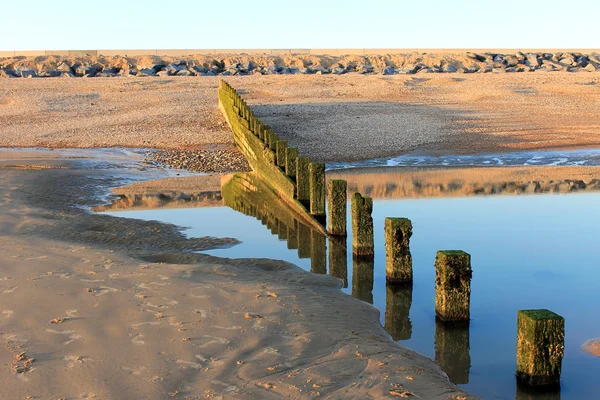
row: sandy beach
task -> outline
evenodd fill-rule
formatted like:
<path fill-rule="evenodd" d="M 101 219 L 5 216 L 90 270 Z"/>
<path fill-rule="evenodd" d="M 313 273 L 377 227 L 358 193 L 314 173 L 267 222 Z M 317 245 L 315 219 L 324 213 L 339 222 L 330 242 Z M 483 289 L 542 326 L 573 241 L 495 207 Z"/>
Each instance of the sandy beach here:
<path fill-rule="evenodd" d="M 261 118 L 301 153 L 317 161 L 345 161 L 398 155 L 410 152 L 435 153 L 456 153 L 497 152 L 525 149 L 583 148 L 600 147 L 600 76 L 596 73 L 538 72 L 530 74 L 441 74 L 374 76 L 351 74 L 336 76 L 295 75 L 226 77 L 227 81 L 237 88 Z M 217 107 L 217 77 L 167 77 L 163 78 L 21 79 L 3 80 L 0 95 L 0 147 L 138 147 L 181 149 L 229 149 L 234 147 L 233 140 Z"/>
<path fill-rule="evenodd" d="M 340 292 L 341 281 L 332 277 L 309 274 L 292 265 L 274 260 L 226 260 L 191 252 L 217 246 L 228 246 L 236 241 L 225 238 L 186 239 L 177 227 L 154 222 L 146 222 L 89 213 L 83 207 L 98 204 L 102 195 L 125 179 L 166 177 L 163 171 L 146 169 L 130 160 L 126 169 L 118 158 L 91 159 L 75 155 L 2 151 L 0 167 L 0 241 L 3 249 L 12 249 L 0 258 L 0 361 L 4 366 L 0 376 L 2 399 L 96 399 L 307 398 L 397 398 L 458 399 L 471 398 L 451 384 L 435 363 L 393 342 L 378 322 L 377 309 Z M 190 189 L 212 189 L 216 183 L 210 178 L 199 186 L 195 182 Z M 153 187 L 140 182 L 130 190 Z M 186 179 L 175 183 L 179 189 L 186 187 Z"/>

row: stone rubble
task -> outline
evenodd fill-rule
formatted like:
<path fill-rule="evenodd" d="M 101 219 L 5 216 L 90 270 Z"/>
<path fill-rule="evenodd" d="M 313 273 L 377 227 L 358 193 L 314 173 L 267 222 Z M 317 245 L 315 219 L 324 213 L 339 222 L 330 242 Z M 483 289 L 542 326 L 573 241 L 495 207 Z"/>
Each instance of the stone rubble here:
<path fill-rule="evenodd" d="M 149 56 L 127 57 L 116 56 L 112 57 L 95 56 L 77 57 L 58 56 L 18 57 L 0 58 L 0 78 L 75 77 L 117 77 L 228 76 L 247 75 L 330 74 L 339 75 L 351 73 L 392 75 L 398 74 L 451 73 L 495 73 L 543 71 L 592 72 L 600 70 L 600 53 L 585 54 L 576 52 L 496 54 L 498 53 L 467 53 L 416 53 L 356 56 L 322 56 L 295 54 L 277 56 L 265 55 L 227 54 L 209 56 L 193 55 L 176 59 L 169 57 Z"/>

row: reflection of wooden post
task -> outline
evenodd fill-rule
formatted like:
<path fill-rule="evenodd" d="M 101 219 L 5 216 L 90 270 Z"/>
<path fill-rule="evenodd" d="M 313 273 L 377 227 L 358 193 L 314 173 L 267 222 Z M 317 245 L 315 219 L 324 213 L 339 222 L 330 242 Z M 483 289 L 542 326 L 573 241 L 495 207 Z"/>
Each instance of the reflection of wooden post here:
<path fill-rule="evenodd" d="M 287 148 L 287 141 L 281 140 L 279 140 L 276 145 L 276 157 L 277 163 L 275 164 L 281 168 L 281 169 L 285 170 L 286 166 Z"/>
<path fill-rule="evenodd" d="M 352 231 L 353 253 L 358 256 L 374 256 L 373 224 L 372 214 L 373 204 L 371 197 L 362 197 L 359 193 L 355 193 L 352 198 L 351 212 L 352 216 Z"/>
<path fill-rule="evenodd" d="M 328 233 L 332 235 L 347 235 L 347 231 L 346 227 L 347 223 L 347 182 L 344 180 L 329 180 L 328 185 Z"/>
<path fill-rule="evenodd" d="M 325 165 L 321 163 L 311 163 L 309 166 L 310 198 L 310 213 L 316 217 L 325 217 Z"/>
<path fill-rule="evenodd" d="M 469 254 L 463 251 L 457 250 L 448 250 L 446 251 L 438 251 L 435 264 L 436 268 L 436 313 L 439 318 L 446 321 L 470 320 L 470 285 L 472 274 L 470 258 Z"/>
<path fill-rule="evenodd" d="M 286 157 L 285 172 L 288 177 L 290 177 L 290 179 L 295 180 L 296 174 L 296 160 L 298 156 L 298 150 L 295 148 L 287 148 Z"/>
<path fill-rule="evenodd" d="M 562 363 L 564 352 L 564 318 L 546 309 L 518 311 L 517 330 L 517 379 L 522 384 L 535 387 L 552 386 L 559 386 Z"/>
<path fill-rule="evenodd" d="M 391 335 L 394 340 L 409 340 L 412 335 L 412 324 L 409 315 L 412 302 L 412 283 L 393 285 L 387 282 L 386 287 L 386 299 L 385 322 L 385 330 Z"/>
<path fill-rule="evenodd" d="M 278 238 L 281 240 L 287 240 L 288 227 L 287 226 L 283 221 L 279 220 L 278 223 Z"/>
<path fill-rule="evenodd" d="M 298 223 L 298 255 L 300 259 L 310 258 L 311 252 L 311 229 L 307 226 L 302 223 Z"/>
<path fill-rule="evenodd" d="M 412 268 L 412 258 L 409 246 L 409 241 L 412 234 L 412 225 L 410 220 L 406 218 L 385 218 L 385 225 L 386 266 L 386 275 L 387 281 L 395 283 L 406 282 L 412 282 L 413 275 Z"/>
<path fill-rule="evenodd" d="M 435 360 L 440 366 L 454 384 L 469 384 L 470 358 L 470 350 L 469 321 L 445 322 L 436 318 L 435 343 Z"/>
<path fill-rule="evenodd" d="M 311 229 L 311 272 L 318 274 L 326 274 L 327 270 L 327 264 L 326 266 L 327 258 L 326 241 L 326 237 L 318 232 Z"/>
<path fill-rule="evenodd" d="M 374 281 L 374 257 L 361 257 L 359 258 L 353 258 L 352 294 L 352 296 L 369 303 L 373 305 L 373 295 L 372 293 Z"/>
<path fill-rule="evenodd" d="M 343 288 L 348 288 L 348 279 L 347 275 L 348 271 L 347 254 L 347 237 L 329 237 L 329 263 L 330 275 L 342 279 L 344 282 Z"/>
<path fill-rule="evenodd" d="M 309 208 L 310 194 L 310 187 L 309 168 L 310 160 L 306 157 L 298 157 L 296 163 L 296 170 L 297 196 L 298 200 L 308 208 Z"/>
<path fill-rule="evenodd" d="M 287 239 L 288 237 L 287 244 L 288 249 L 298 249 L 298 221 L 294 219 L 293 222 L 293 226 L 288 226 Z"/>

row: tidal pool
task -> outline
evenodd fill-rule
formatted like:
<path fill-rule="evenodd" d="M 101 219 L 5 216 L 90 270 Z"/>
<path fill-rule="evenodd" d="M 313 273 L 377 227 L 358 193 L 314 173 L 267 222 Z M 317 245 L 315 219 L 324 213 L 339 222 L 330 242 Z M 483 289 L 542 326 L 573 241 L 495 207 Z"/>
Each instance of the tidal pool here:
<path fill-rule="evenodd" d="M 463 177 L 423 193 L 429 179 L 419 172 L 419 183 L 415 186 L 415 178 L 408 179 L 411 185 L 398 189 L 400 178 L 394 178 L 394 190 L 389 190 L 390 182 L 379 182 L 385 190 L 377 190 L 378 180 L 368 177 L 374 198 L 375 257 L 372 263 L 353 261 L 351 250 L 351 228 L 347 240 L 325 239 L 286 211 L 276 200 L 263 196 L 248 174 L 237 174 L 222 185 L 223 207 L 213 207 L 111 212 L 115 216 L 162 221 L 188 227 L 188 236 L 212 236 L 235 237 L 243 242 L 230 248 L 207 251 L 211 255 L 233 258 L 261 257 L 286 260 L 315 273 L 329 273 L 344 280 L 344 292 L 371 303 L 381 312 L 380 321 L 392 336 L 406 346 L 437 361 L 455 383 L 472 393 L 487 399 L 594 399 L 600 390 L 600 359 L 584 352 L 580 347 L 586 340 L 600 336 L 600 323 L 597 308 L 600 303 L 600 262 L 597 254 L 600 247 L 600 192 L 595 181 L 526 178 L 523 182 L 500 182 L 501 178 L 487 170 L 483 173 L 493 182 L 483 185 L 484 179 L 454 172 L 449 175 Z M 565 349 L 560 393 L 543 394 L 529 393 L 517 387 L 515 379 L 517 309 L 547 308 L 565 317 L 566 330 Z M 460 249 L 471 253 L 473 270 L 470 325 L 451 327 L 436 323 L 434 297 L 435 274 L 434 263 L 436 251 L 443 249 Z M 411 219 L 414 231 L 411 241 L 414 276 L 413 286 L 386 286 L 385 274 L 384 217 L 406 217 Z M 349 175 L 349 187 L 363 188 L 358 173 L 354 183 Z M 411 199 L 407 193 L 417 190 L 422 194 Z M 444 197 L 448 194 L 466 195 L 471 197 Z M 524 176 L 521 172 L 512 170 L 511 175 Z M 541 193 L 527 196 L 511 193 L 536 193 Z M 491 186 L 492 190 L 474 190 Z"/>

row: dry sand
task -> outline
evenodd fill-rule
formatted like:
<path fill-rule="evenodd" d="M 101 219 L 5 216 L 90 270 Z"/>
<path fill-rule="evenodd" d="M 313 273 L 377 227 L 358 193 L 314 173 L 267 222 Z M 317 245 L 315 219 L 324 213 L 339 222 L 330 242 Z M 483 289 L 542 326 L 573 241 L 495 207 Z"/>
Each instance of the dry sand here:
<path fill-rule="evenodd" d="M 341 280 L 307 273 L 292 265 L 274 260 L 227 260 L 189 252 L 215 246 L 231 245 L 231 239 L 186 239 L 177 228 L 170 225 L 91 214 L 80 207 L 95 204 L 94 199 L 125 178 L 160 177 L 162 172 L 119 168 L 119 160 L 91 162 L 85 159 L 31 156 L 26 152 L 6 157 L 0 152 L 0 169 L 0 341 L 0 399 L 145 399 L 346 398 L 400 398 L 412 395 L 424 399 L 449 399 L 470 398 L 451 384 L 433 362 L 410 351 L 393 341 L 378 322 L 378 312 L 372 307 L 340 292 Z M 214 187 L 210 180 L 189 190 Z"/>
<path fill-rule="evenodd" d="M 517 149 L 536 149 L 600 147 L 600 73 L 536 73 L 527 74 L 441 74 L 374 76 L 351 74 L 339 76 L 317 76 L 313 75 L 228 77 L 228 81 L 242 93 L 269 124 L 303 154 L 322 161 L 344 161 L 396 155 L 411 152 L 473 153 L 483 151 L 498 152 Z M 0 146 L 98 147 L 215 148 L 232 148 L 233 140 L 217 108 L 217 78 L 206 77 L 174 78 L 21 79 L 3 80 L 0 87 Z"/>

